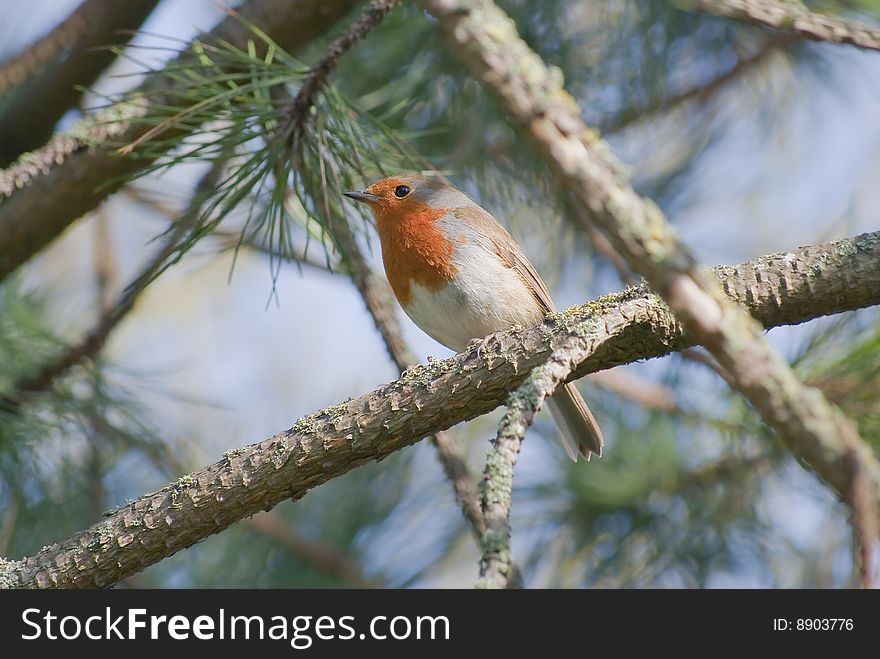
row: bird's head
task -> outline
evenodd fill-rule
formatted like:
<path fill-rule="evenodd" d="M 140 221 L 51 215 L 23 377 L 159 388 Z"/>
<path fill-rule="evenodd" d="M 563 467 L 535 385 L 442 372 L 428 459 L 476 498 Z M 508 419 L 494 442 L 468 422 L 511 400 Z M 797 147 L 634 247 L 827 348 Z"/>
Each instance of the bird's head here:
<path fill-rule="evenodd" d="M 469 197 L 455 188 L 443 177 L 437 174 L 417 174 L 413 173 L 393 176 L 381 179 L 371 184 L 364 191 L 343 193 L 348 197 L 368 204 L 379 223 L 389 222 L 393 223 L 405 221 L 409 217 L 421 216 L 430 212 L 471 206 L 476 204 Z"/>

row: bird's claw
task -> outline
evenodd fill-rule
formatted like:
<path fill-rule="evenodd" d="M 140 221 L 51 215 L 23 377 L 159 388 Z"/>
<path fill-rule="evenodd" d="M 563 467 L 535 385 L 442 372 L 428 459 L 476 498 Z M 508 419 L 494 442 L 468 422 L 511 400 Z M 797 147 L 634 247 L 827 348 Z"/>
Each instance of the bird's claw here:
<path fill-rule="evenodd" d="M 467 348 L 469 352 L 476 349 L 476 356 L 481 360 L 489 347 L 489 343 L 495 338 L 497 333 L 493 333 L 481 338 L 476 338 L 471 340 L 468 344 Z"/>

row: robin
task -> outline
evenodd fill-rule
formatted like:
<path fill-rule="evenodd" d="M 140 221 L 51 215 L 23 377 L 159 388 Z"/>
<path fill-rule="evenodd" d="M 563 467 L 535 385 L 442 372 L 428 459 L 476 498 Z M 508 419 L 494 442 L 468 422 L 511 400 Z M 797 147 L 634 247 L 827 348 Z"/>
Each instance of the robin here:
<path fill-rule="evenodd" d="M 369 205 L 376 221 L 387 278 L 398 301 L 412 321 L 434 339 L 454 351 L 461 352 L 474 340 L 517 325 L 525 327 L 536 325 L 555 309 L 547 287 L 513 238 L 491 214 L 439 175 L 406 174 L 378 180 L 361 192 L 344 192 L 346 196 Z M 571 459 L 576 462 L 579 453 L 589 460 L 591 453 L 601 456 L 604 436 L 582 397 L 573 384 L 568 383 L 558 389 L 548 401 L 548 406 L 562 434 L 564 448 Z"/>

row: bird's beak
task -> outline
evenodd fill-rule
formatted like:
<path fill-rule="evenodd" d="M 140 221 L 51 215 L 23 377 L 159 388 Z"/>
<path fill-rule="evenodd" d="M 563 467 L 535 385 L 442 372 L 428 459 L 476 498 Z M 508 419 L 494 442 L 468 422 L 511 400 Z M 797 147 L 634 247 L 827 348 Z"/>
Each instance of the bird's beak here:
<path fill-rule="evenodd" d="M 357 201 L 368 203 L 376 203 L 380 201 L 381 197 L 380 196 L 365 192 L 349 191 L 351 192 L 343 192 L 344 195 Z"/>

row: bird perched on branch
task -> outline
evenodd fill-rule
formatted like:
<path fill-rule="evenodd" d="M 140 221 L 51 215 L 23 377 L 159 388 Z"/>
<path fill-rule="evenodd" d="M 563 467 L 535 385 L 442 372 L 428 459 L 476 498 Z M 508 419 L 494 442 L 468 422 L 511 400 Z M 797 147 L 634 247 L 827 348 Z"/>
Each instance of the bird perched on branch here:
<path fill-rule="evenodd" d="M 386 275 L 397 299 L 409 317 L 424 331 L 438 342 L 457 352 L 463 351 L 472 340 L 519 325 L 525 327 L 536 325 L 554 308 L 548 289 L 517 243 L 492 215 L 439 175 L 407 174 L 381 179 L 360 192 L 345 192 L 346 196 L 369 205 L 376 220 Z M 597 423 L 574 385 L 569 383 L 560 387 L 548 401 L 548 406 L 561 432 L 566 453 L 576 462 L 579 453 L 588 459 L 592 453 L 602 455 L 603 437 Z"/>

